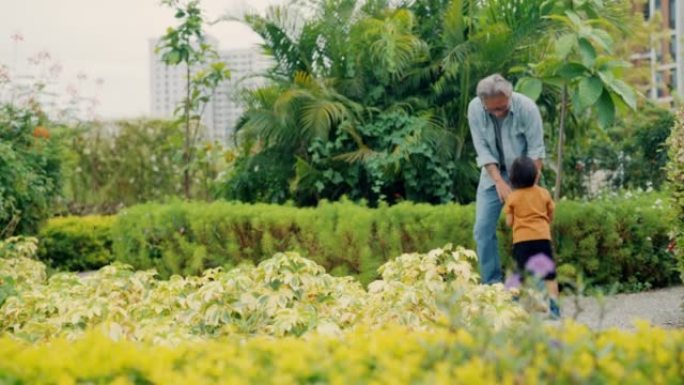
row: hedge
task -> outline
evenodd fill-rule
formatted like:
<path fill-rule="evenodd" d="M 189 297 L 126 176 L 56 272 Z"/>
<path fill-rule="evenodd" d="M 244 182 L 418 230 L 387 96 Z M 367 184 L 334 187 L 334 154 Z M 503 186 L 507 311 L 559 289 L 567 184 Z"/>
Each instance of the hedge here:
<path fill-rule="evenodd" d="M 684 377 L 682 350 L 684 334 L 681 330 L 665 330 L 640 324 L 635 332 L 615 330 L 595 332 L 583 325 L 567 323 L 557 328 L 544 328 L 537 324 L 500 332 L 459 330 L 454 331 L 420 332 L 394 326 L 370 333 L 358 330 L 335 337 L 317 335 L 306 338 L 287 337 L 225 338 L 176 344 L 167 346 L 123 340 L 116 341 L 97 330 L 77 340 L 58 339 L 45 343 L 31 343 L 0 336 L 0 384 L 158 384 L 173 385 L 218 384 L 332 384 L 455 384 L 626 384 L 681 384 Z"/>
<path fill-rule="evenodd" d="M 163 278 L 173 274 L 192 275 L 210 267 L 238 265 L 242 262 L 257 263 L 279 251 L 296 251 L 313 260 L 335 275 L 355 275 L 366 284 L 377 277 L 376 269 L 387 259 L 408 251 L 425 251 L 451 243 L 474 249 L 472 230 L 474 218 L 474 206 L 413 204 L 408 202 L 371 209 L 349 202 L 323 203 L 315 208 L 297 208 L 288 206 L 226 202 L 202 203 L 179 203 L 133 206 L 119 214 L 111 229 L 113 254 L 116 260 L 131 264 L 137 268 L 156 268 Z M 591 202 L 559 201 L 553 232 L 556 255 L 562 275 L 568 277 L 581 273 L 598 286 L 619 284 L 622 291 L 666 286 L 678 281 L 675 259 L 668 249 L 674 218 L 661 195 L 642 194 L 635 197 L 613 197 Z M 499 228 L 500 247 L 505 265 L 511 266 L 510 249 L 510 233 L 501 220 Z M 42 244 L 49 245 L 53 241 L 45 240 Z M 49 248 L 42 253 L 52 254 Z"/>
<path fill-rule="evenodd" d="M 668 180 L 668 188 L 676 219 L 675 240 L 673 243 L 673 251 L 676 255 L 678 260 L 681 277 L 684 281 L 684 106 L 679 111 L 677 117 L 677 121 L 667 141 L 669 162 L 666 168 Z"/>
<path fill-rule="evenodd" d="M 40 230 L 38 236 L 40 241 L 39 248 L 39 258 L 52 268 L 60 270 L 77 271 L 96 269 L 108 264 L 114 260 L 112 253 L 112 241 L 111 232 L 112 226 L 116 219 L 114 216 L 86 216 L 82 217 L 59 217 L 49 220 Z"/>

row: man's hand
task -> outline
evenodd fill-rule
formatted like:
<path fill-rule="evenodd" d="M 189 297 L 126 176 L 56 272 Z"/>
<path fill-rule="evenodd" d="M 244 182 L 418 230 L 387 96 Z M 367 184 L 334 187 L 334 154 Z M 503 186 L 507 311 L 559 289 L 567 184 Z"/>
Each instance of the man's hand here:
<path fill-rule="evenodd" d="M 503 179 L 499 179 L 499 180 L 495 182 L 495 185 L 497 193 L 501 202 L 505 202 L 507 198 L 510 194 L 512 192 L 511 188 Z"/>
<path fill-rule="evenodd" d="M 539 185 L 540 179 L 542 175 L 542 170 L 543 164 L 542 159 L 535 159 L 534 162 L 536 166 L 538 172 L 535 180 L 535 185 Z"/>
<path fill-rule="evenodd" d="M 486 169 L 490 177 L 495 183 L 496 190 L 498 195 L 501 202 L 505 202 L 508 196 L 512 192 L 510 187 L 501 176 L 498 164 L 495 163 L 485 164 L 485 169 Z"/>

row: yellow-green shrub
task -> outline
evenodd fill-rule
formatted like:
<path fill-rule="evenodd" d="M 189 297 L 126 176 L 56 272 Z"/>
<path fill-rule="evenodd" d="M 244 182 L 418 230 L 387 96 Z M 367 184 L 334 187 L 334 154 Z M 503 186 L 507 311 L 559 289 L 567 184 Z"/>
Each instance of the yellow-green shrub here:
<path fill-rule="evenodd" d="M 456 330 L 452 331 L 417 332 L 394 326 L 371 332 L 358 330 L 335 337 L 314 334 L 305 339 L 290 337 L 280 338 L 258 337 L 245 340 L 235 338 L 183 343 L 175 347 L 159 346 L 122 341 L 116 342 L 96 331 L 76 341 L 60 339 L 45 343 L 33 344 L 0 337 L 0 383 L 19 384 L 163 384 L 167 385 L 222 384 L 486 384 L 626 384 L 681 384 L 684 377 L 684 332 L 677 330 L 666 331 L 641 324 L 635 332 L 616 331 L 594 332 L 583 326 L 569 322 L 557 328 L 544 328 L 536 325 L 497 332 Z"/>

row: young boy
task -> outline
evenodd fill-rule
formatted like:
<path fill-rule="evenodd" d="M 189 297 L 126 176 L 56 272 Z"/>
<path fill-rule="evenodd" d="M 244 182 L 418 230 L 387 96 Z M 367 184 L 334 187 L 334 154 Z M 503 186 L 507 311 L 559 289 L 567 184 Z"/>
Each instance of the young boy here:
<path fill-rule="evenodd" d="M 538 171 L 534 162 L 531 158 L 522 155 L 513 162 L 510 172 L 510 180 L 514 190 L 508 197 L 505 203 L 506 224 L 513 228 L 513 254 L 520 272 L 527 270 L 535 270 L 533 265 L 546 261 L 549 267 L 544 270 L 545 274 L 544 279 L 549 297 L 549 309 L 552 319 L 560 319 L 560 311 L 558 303 L 559 292 L 553 260 L 550 226 L 553 218 L 554 208 L 554 203 L 548 191 L 536 185 L 538 178 Z"/>

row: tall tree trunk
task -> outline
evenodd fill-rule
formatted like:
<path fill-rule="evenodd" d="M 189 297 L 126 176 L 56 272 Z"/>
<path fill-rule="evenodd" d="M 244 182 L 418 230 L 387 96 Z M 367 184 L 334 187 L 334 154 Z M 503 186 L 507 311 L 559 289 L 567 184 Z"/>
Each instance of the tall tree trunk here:
<path fill-rule="evenodd" d="M 191 197 L 190 191 L 191 187 L 190 172 L 190 138 L 191 134 L 190 125 L 190 75 L 190 65 L 186 63 L 186 97 L 184 109 L 185 117 L 185 135 L 183 159 L 184 166 L 183 177 L 184 197 L 189 200 Z"/>
<path fill-rule="evenodd" d="M 554 192 L 554 200 L 557 201 L 560 199 L 561 190 L 563 155 L 564 133 L 565 120 L 566 116 L 567 108 L 567 85 L 563 86 L 561 101 L 560 122 L 558 130 L 557 164 L 557 168 Z"/>

